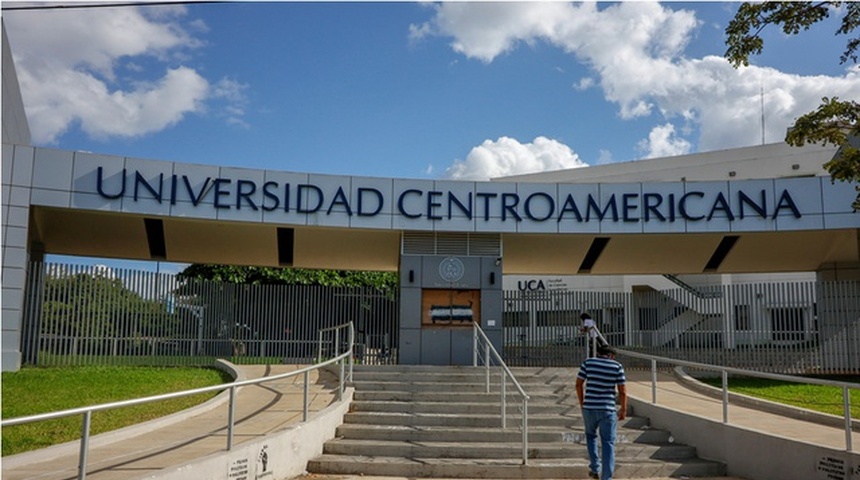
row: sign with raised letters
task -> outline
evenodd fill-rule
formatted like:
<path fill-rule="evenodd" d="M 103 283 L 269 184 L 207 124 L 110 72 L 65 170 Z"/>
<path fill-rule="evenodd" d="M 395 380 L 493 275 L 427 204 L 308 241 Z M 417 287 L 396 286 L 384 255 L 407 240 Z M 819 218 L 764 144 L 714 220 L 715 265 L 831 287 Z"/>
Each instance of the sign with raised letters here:
<path fill-rule="evenodd" d="M 474 182 L 474 189 L 436 189 L 432 181 L 426 181 L 427 188 L 396 188 L 389 192 L 373 186 L 363 186 L 357 177 L 344 177 L 346 184 L 326 187 L 312 183 L 297 183 L 229 178 L 193 178 L 188 175 L 161 173 L 154 175 L 124 168 L 118 175 L 106 175 L 104 167 L 97 167 L 95 191 L 104 199 L 130 199 L 135 202 L 143 200 L 172 205 L 183 203 L 199 208 L 253 212 L 281 212 L 294 214 L 357 217 L 374 217 L 384 213 L 404 218 L 443 222 L 455 219 L 482 221 L 589 224 L 593 222 L 632 223 L 709 222 L 715 219 L 737 222 L 749 219 L 756 221 L 775 221 L 778 217 L 801 218 L 803 214 L 790 189 L 743 188 L 729 189 L 729 182 L 712 182 L 724 185 L 724 189 L 700 188 L 695 184 L 685 184 L 683 191 L 671 192 L 648 189 L 648 184 L 632 184 L 630 190 L 599 194 L 595 192 L 569 193 L 547 186 L 547 191 L 533 191 L 534 184 Z"/>

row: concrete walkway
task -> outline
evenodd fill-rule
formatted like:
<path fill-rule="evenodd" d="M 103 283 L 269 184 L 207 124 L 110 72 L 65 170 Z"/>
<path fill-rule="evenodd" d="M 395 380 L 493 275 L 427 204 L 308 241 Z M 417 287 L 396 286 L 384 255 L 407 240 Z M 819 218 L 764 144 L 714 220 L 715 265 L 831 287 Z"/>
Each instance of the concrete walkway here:
<path fill-rule="evenodd" d="M 226 450 L 227 402 L 198 416 L 191 413 L 183 420 L 148 432 L 128 440 L 90 448 L 87 478 L 96 480 L 133 479 L 151 475 L 161 469 Z M 266 383 L 262 386 L 245 387 L 237 393 L 235 444 L 266 435 L 302 419 L 302 375 L 283 381 Z M 845 450 L 844 429 L 731 404 L 729 410 L 730 423 L 774 435 L 792 438 Z M 3 458 L 2 478 L 6 480 L 41 479 L 77 479 L 78 443 Z M 722 420 L 721 401 L 688 389 L 674 375 L 661 373 L 658 377 L 657 404 L 708 418 Z M 311 411 L 316 412 L 331 404 L 337 379 L 324 373 L 322 379 L 311 375 Z M 628 392 L 631 397 L 651 402 L 650 373 L 628 371 Z M 302 367 L 290 365 L 239 366 L 248 379 L 288 372 Z M 299 478 L 310 480 L 382 480 L 381 477 L 324 475 L 309 474 Z M 852 438 L 855 452 L 860 449 L 860 434 L 854 432 Z"/>
<path fill-rule="evenodd" d="M 729 424 L 760 432 L 844 451 L 846 447 L 846 438 L 844 426 L 828 426 L 812 418 L 804 421 L 801 409 L 797 409 L 790 415 L 774 413 L 765 408 L 754 408 L 742 406 L 730 401 L 728 409 L 728 418 Z M 668 372 L 660 372 L 657 378 L 657 404 L 679 411 L 721 422 L 723 417 L 722 401 L 689 388 L 673 374 Z M 627 374 L 629 395 L 647 402 L 652 402 L 651 373 L 642 371 L 634 371 Z M 853 431 L 852 438 L 853 451 L 860 455 L 860 433 Z"/>

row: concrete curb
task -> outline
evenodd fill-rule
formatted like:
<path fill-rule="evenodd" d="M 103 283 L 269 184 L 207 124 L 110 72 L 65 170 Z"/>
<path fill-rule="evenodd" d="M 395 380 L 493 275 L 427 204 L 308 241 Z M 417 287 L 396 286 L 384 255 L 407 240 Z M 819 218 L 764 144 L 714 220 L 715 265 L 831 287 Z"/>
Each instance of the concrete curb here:
<path fill-rule="evenodd" d="M 155 429 L 162 428 L 210 411 L 226 403 L 229 399 L 229 390 L 224 390 L 211 399 L 199 405 L 156 419 L 91 436 L 89 444 L 90 449 L 128 439 Z M 17 468 L 27 465 L 40 462 L 47 458 L 79 454 L 81 443 L 79 439 L 68 442 L 40 449 L 9 456 L 2 459 L 4 466 L 8 468 Z M 245 374 L 232 363 L 222 359 L 218 359 L 213 366 L 218 369 L 224 371 L 233 377 L 234 381 L 241 381 L 246 379 Z"/>
<path fill-rule="evenodd" d="M 833 415 L 762 399 L 742 394 L 729 392 L 729 402 L 775 414 L 808 421 L 839 428 L 845 428 L 845 420 L 842 416 Z M 722 389 L 706 384 L 688 374 L 681 365 L 674 368 L 674 374 L 681 384 L 692 390 L 716 399 L 722 399 Z M 860 431 L 860 419 L 851 419 L 851 425 L 852 431 Z"/>
<path fill-rule="evenodd" d="M 325 442 L 335 437 L 337 428 L 343 423 L 344 415 L 348 412 L 353 399 L 354 388 L 348 386 L 344 391 L 343 401 L 334 400 L 323 409 L 310 415 L 308 421 L 286 426 L 285 428 L 265 435 L 257 439 L 243 442 L 230 451 L 224 450 L 152 473 L 139 477 L 132 477 L 138 480 L 173 480 L 231 478 L 250 478 L 293 479 L 301 475 L 305 475 L 308 462 L 322 454 Z M 234 473 L 235 477 L 228 474 L 238 465 L 244 465 L 247 469 L 244 475 Z M 258 460 L 262 451 L 267 451 L 269 462 L 261 466 Z"/>

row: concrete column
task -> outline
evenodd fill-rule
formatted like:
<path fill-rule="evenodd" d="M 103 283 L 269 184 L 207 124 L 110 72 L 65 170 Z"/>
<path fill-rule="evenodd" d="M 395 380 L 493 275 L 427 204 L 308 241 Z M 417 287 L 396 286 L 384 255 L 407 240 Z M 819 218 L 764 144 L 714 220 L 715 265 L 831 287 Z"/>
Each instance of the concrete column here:
<path fill-rule="evenodd" d="M 501 257 L 484 257 L 429 255 L 402 255 L 400 265 L 400 330 L 398 350 L 400 364 L 424 364 L 461 365 L 472 364 L 472 329 L 464 326 L 425 328 L 422 324 L 422 304 L 424 289 L 480 290 L 480 319 L 476 319 L 495 347 L 501 353 L 503 325 L 502 300 L 502 270 Z M 458 277 L 454 280 L 442 278 L 439 267 L 450 258 L 456 266 Z"/>
<path fill-rule="evenodd" d="M 845 262 L 822 265 L 817 274 L 819 283 L 817 303 L 817 309 L 822 358 L 826 368 L 833 370 L 852 370 L 860 361 L 860 262 Z"/>
<path fill-rule="evenodd" d="M 27 244 L 29 224 L 30 198 L 34 151 L 33 147 L 28 147 L 2 144 L 2 273 L 0 279 L 2 286 L 2 349 L 0 360 L 3 371 L 17 371 L 21 364 L 21 338 L 25 287 L 29 260 Z"/>

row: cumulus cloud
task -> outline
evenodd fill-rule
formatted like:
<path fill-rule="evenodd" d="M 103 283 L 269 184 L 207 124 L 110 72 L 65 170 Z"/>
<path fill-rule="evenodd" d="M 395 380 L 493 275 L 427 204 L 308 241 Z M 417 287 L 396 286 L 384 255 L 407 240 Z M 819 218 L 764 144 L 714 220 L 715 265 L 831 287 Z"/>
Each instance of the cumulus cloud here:
<path fill-rule="evenodd" d="M 205 25 L 198 21 L 192 21 L 187 29 L 181 24 L 187 9 L 178 5 L 160 7 L 88 9 L 55 11 L 4 12 L 4 18 L 13 54 L 34 144 L 55 144 L 61 135 L 75 124 L 93 138 L 133 137 L 159 131 L 174 125 L 189 114 L 203 112 L 206 100 L 213 94 L 210 82 L 194 69 L 183 65 L 193 50 L 203 44 L 188 31 L 205 31 Z M 162 74 L 148 77 L 141 64 L 154 62 L 164 65 Z"/>
<path fill-rule="evenodd" d="M 735 70 L 723 57 L 715 56 L 693 59 L 684 56 L 684 51 L 700 23 L 694 12 L 652 2 L 623 2 L 608 6 L 594 2 L 571 3 L 445 2 L 434 6 L 436 15 L 427 23 L 412 27 L 424 37 L 433 35 L 452 38 L 451 48 L 467 57 L 487 63 L 523 44 L 545 42 L 562 49 L 590 68 L 596 80 L 584 80 L 573 87 L 580 90 L 594 86 L 601 88 L 607 101 L 617 104 L 619 116 L 624 119 L 654 119 L 656 126 L 644 143 L 646 154 L 691 150 L 696 142 L 699 152 L 757 144 L 761 138 L 761 103 L 763 91 L 767 141 L 779 141 L 795 118 L 815 108 L 824 95 L 860 99 L 860 69 L 853 67 L 840 76 L 806 76 L 789 74 L 770 68 L 752 66 Z M 683 123 L 678 129 L 666 130 L 666 122 L 680 119 Z M 681 138 L 698 132 L 699 138 Z"/>
<path fill-rule="evenodd" d="M 691 143 L 675 135 L 675 127 L 670 122 L 653 128 L 649 135 L 648 139 L 640 141 L 638 146 L 641 151 L 647 152 L 644 157 L 647 158 L 655 158 L 682 155 L 691 152 Z"/>
<path fill-rule="evenodd" d="M 515 139 L 501 136 L 497 141 L 486 140 L 479 146 L 473 148 L 464 161 L 457 161 L 445 171 L 445 178 L 457 180 L 485 180 L 498 177 L 588 166 L 569 147 L 555 140 L 544 137 L 536 137 L 532 143 L 521 143 Z"/>

